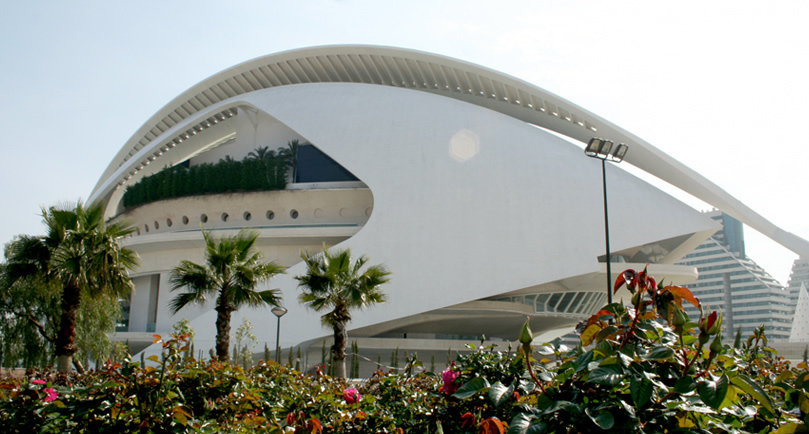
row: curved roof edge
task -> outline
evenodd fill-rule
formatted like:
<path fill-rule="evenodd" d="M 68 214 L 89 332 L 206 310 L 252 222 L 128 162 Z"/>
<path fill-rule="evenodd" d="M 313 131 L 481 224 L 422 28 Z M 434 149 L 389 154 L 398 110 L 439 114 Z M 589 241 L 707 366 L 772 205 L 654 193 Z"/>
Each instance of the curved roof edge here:
<path fill-rule="evenodd" d="M 552 93 L 522 80 L 482 66 L 444 56 L 413 50 L 389 47 L 360 45 L 337 45 L 294 49 L 249 60 L 218 73 L 190 88 L 167 104 L 148 120 L 127 142 L 104 172 L 90 196 L 89 201 L 101 199 L 110 193 L 108 179 L 123 166 L 137 166 L 150 150 L 169 140 L 168 134 L 177 132 L 172 128 L 187 119 L 197 117 L 208 108 L 242 94 L 273 87 L 309 83 L 359 83 L 407 88 L 441 95 L 485 107 L 556 132 L 585 143 L 596 136 L 628 144 L 631 149 L 625 161 L 718 208 L 799 255 L 809 258 L 809 242 L 778 227 L 709 180 L 628 131 Z"/>

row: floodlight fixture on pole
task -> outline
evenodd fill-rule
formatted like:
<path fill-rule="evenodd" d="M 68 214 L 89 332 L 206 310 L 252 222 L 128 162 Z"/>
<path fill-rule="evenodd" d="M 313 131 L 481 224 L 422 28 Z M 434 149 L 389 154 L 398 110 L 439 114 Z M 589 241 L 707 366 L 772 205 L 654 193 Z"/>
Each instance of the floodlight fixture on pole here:
<path fill-rule="evenodd" d="M 271 310 L 273 314 L 277 317 L 277 325 L 276 348 L 276 362 L 280 364 L 280 323 L 281 317 L 285 315 L 289 311 L 282 306 L 274 306 Z"/>
<path fill-rule="evenodd" d="M 611 258 L 609 238 L 608 204 L 607 197 L 606 170 L 606 161 L 610 161 L 616 163 L 620 163 L 624 158 L 628 150 L 628 146 L 622 143 L 615 147 L 612 141 L 599 138 L 592 138 L 589 142 L 585 149 L 585 154 L 589 157 L 600 159 L 602 163 L 602 179 L 604 210 L 605 233 L 606 253 L 607 283 L 607 294 L 608 304 L 612 304 L 613 300 L 613 296 L 611 270 Z"/>

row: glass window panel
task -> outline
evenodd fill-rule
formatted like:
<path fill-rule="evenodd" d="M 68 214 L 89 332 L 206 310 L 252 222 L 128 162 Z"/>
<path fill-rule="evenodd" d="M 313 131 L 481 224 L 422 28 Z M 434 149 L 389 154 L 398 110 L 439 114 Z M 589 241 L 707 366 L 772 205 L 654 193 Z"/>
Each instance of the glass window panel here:
<path fill-rule="evenodd" d="M 565 312 L 566 311 L 568 306 L 573 299 L 575 297 L 576 293 L 570 292 L 564 294 L 562 299 L 557 308 L 557 311 L 561 312 Z"/>
<path fill-rule="evenodd" d="M 556 306 L 564 294 L 560 293 L 555 293 L 553 294 L 552 294 L 548 302 L 548 311 L 557 311 Z"/>

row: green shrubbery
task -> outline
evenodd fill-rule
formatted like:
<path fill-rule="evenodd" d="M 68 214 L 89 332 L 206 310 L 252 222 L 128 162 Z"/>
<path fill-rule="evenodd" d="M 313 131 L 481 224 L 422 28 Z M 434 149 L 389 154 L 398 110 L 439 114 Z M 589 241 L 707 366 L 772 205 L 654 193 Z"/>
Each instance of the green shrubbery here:
<path fill-rule="evenodd" d="M 145 177 L 135 184 L 128 186 L 122 200 L 124 208 L 130 208 L 159 200 L 196 195 L 235 192 L 282 190 L 286 187 L 288 170 L 294 166 L 294 155 L 283 151 L 287 148 L 280 148 L 278 153 L 261 148 L 255 152 L 243 160 L 224 159 L 214 164 L 209 163 L 188 167 L 181 165 L 166 168 L 152 175 Z"/>
<path fill-rule="evenodd" d="M 482 344 L 471 353 L 459 356 L 443 373 L 412 373 L 420 363 L 411 356 L 403 374 L 379 373 L 359 385 L 321 374 L 306 375 L 275 363 L 261 363 L 249 370 L 215 361 L 201 362 L 187 356 L 184 334 L 164 343 L 163 357 L 151 357 L 152 367 L 129 362 L 112 364 L 83 376 L 31 370 L 24 379 L 0 381 L 0 432 L 214 432 L 459 433 L 698 432 L 707 433 L 730 432 L 807 432 L 809 376 L 805 362 L 793 368 L 768 347 L 762 329 L 745 341 L 726 346 L 720 339 L 721 316 L 707 311 L 698 321 L 691 321 L 682 310 L 682 302 L 699 303 L 686 288 L 659 285 L 646 274 L 627 270 L 619 279 L 619 285 L 626 283 L 633 295 L 631 305 L 611 304 L 579 326 L 583 344 L 570 349 L 555 341 L 533 350 L 527 322 L 521 334 L 521 347 L 515 351 Z"/>

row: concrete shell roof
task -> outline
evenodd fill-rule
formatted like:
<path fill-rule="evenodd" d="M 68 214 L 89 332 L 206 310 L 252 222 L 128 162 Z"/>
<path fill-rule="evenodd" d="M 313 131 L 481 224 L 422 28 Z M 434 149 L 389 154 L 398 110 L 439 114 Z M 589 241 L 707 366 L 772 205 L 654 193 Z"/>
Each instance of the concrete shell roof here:
<path fill-rule="evenodd" d="M 124 173 L 120 168 L 132 168 L 154 159 L 154 149 L 186 132 L 186 119 L 209 115 L 207 108 L 246 93 L 281 86 L 311 83 L 360 83 L 404 88 L 432 93 L 478 105 L 587 143 L 594 136 L 629 145 L 626 161 L 716 207 L 802 256 L 809 257 L 809 242 L 779 228 L 701 175 L 624 129 L 570 102 L 532 84 L 488 68 L 443 56 L 399 48 L 357 45 L 315 47 L 292 50 L 253 59 L 218 73 L 192 87 L 171 101 L 148 120 L 122 148 L 105 171 L 90 197 L 90 201 L 106 197 L 120 180 L 110 180 L 114 175 Z"/>

